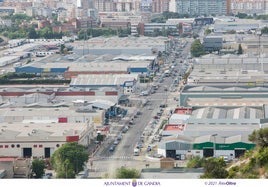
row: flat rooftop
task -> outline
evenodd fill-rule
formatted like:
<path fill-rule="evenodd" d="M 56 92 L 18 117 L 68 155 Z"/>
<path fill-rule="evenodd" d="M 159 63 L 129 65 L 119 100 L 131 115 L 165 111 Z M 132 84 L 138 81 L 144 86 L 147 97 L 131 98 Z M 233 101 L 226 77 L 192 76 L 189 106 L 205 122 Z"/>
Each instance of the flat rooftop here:
<path fill-rule="evenodd" d="M 166 126 L 165 124 L 164 131 L 183 131 L 185 127 L 185 125 L 183 124 L 167 124 Z"/>
<path fill-rule="evenodd" d="M 0 136 L 0 142 L 15 142 L 19 140 L 30 141 L 34 141 L 38 140 L 41 141 L 60 140 L 64 141 L 66 140 L 66 136 L 79 136 L 87 131 L 87 124 L 81 123 L 78 124 L 76 123 L 71 124 L 71 123 L 66 124 L 62 123 L 45 124 L 40 123 L 36 124 L 21 124 L 23 123 L 14 124 L 2 123 L 0 126 L 1 131 Z"/>
<path fill-rule="evenodd" d="M 261 126 L 257 124 L 255 125 L 216 125 L 204 124 L 200 125 L 196 124 L 187 124 L 186 130 L 182 133 L 187 137 L 191 137 L 195 139 L 196 143 L 204 141 L 213 141 L 213 136 L 211 139 L 211 135 L 216 134 L 217 134 L 217 138 L 216 139 L 217 143 L 224 143 L 225 140 L 226 142 L 227 143 L 240 142 L 253 143 L 248 140 L 248 135 L 252 133 L 255 130 L 259 130 Z M 200 137 L 197 139 L 194 138 Z M 231 138 L 227 140 L 227 138 Z"/>
<path fill-rule="evenodd" d="M 229 119 L 231 124 L 232 122 L 232 120 L 241 120 L 252 119 L 250 120 L 259 119 L 264 119 L 263 108 L 259 107 L 250 107 L 246 106 L 244 107 L 231 107 L 227 108 L 221 107 L 203 107 L 193 110 L 192 114 L 190 117 L 190 119 L 194 119 L 192 118 L 199 119 L 214 119 L 218 120 L 223 119 Z"/>

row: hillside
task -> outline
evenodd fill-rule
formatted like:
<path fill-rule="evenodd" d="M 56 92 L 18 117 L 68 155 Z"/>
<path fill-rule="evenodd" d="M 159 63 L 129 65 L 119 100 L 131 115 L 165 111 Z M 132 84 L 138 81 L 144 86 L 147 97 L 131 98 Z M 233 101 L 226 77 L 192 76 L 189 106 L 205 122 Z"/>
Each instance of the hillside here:
<path fill-rule="evenodd" d="M 226 170 L 228 171 L 228 178 L 241 179 L 253 179 L 251 178 L 258 179 L 267 179 L 268 177 L 268 148 L 262 148 L 258 147 L 258 148 L 252 151 L 246 152 L 244 156 L 242 157 L 237 161 L 232 162 L 231 164 L 227 166 Z"/>

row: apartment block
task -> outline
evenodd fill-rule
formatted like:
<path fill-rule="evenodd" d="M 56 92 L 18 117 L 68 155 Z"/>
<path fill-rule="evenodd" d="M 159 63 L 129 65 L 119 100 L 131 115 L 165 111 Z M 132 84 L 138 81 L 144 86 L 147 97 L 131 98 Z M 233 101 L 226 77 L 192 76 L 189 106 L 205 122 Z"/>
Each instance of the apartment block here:
<path fill-rule="evenodd" d="M 155 13 L 162 13 L 166 11 L 169 11 L 169 6 L 170 0 L 153 0 L 152 3 L 152 12 Z"/>
<path fill-rule="evenodd" d="M 253 14 L 267 14 L 268 10 L 268 0 L 231 0 L 231 12 L 234 14 L 240 13 Z"/>
<path fill-rule="evenodd" d="M 176 12 L 180 14 L 188 14 L 193 16 L 208 15 L 213 15 L 211 14 L 218 15 L 226 15 L 227 13 L 227 6 L 228 0 L 176 0 Z"/>

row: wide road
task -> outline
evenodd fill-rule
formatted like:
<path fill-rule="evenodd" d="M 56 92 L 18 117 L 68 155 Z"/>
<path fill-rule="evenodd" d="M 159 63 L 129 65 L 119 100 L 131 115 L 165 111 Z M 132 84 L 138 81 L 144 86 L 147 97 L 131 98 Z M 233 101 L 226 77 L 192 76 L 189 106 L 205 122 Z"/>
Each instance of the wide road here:
<path fill-rule="evenodd" d="M 151 166 L 159 167 L 159 161 L 149 160 L 144 157 L 144 155 L 137 156 L 133 156 L 133 150 L 137 143 L 139 138 L 143 133 L 145 128 L 160 109 L 159 105 L 163 103 L 172 104 L 172 108 L 176 107 L 176 102 L 172 101 L 174 96 L 178 96 L 179 92 L 170 92 L 169 89 L 175 77 L 171 76 L 169 77 L 165 77 L 162 83 L 157 83 L 160 87 L 155 93 L 148 96 L 136 96 L 137 98 L 144 99 L 148 99 L 149 101 L 148 105 L 136 109 L 142 112 L 142 115 L 134 119 L 134 125 L 129 125 L 130 127 L 126 133 L 122 133 L 123 137 L 119 144 L 118 144 L 113 152 L 109 152 L 109 148 L 115 140 L 116 136 L 110 136 L 106 142 L 102 146 L 100 150 L 95 155 L 93 159 L 93 167 L 88 163 L 88 167 L 97 171 L 91 173 L 90 177 L 98 177 L 104 173 L 108 173 L 109 174 L 114 173 L 115 169 L 123 166 L 127 166 L 133 168 L 140 169 L 145 167 L 145 164 L 149 162 Z M 191 42 L 188 42 L 182 52 L 182 59 L 176 59 L 176 62 L 180 61 L 184 61 L 187 57 L 189 53 Z M 118 127 L 117 133 L 120 133 L 120 129 L 123 127 L 125 122 L 122 121 L 117 124 L 113 124 Z M 183 64 L 178 63 L 174 70 L 179 71 L 182 65 Z M 169 105 L 166 109 L 165 113 L 169 113 Z M 165 88 L 168 88 L 168 91 L 165 91 Z M 173 61 L 173 59 L 168 59 L 168 60 Z M 170 55 L 170 58 L 174 55 Z M 147 149 L 145 147 L 141 149 Z M 158 122 L 161 123 L 161 121 Z"/>
<path fill-rule="evenodd" d="M 141 108 L 137 109 L 143 113 L 138 118 L 134 118 L 134 123 L 136 124 L 130 126 L 130 129 L 126 133 L 122 133 L 123 137 L 119 144 L 116 146 L 115 151 L 111 153 L 108 148 L 114 143 L 114 138 L 111 137 L 108 139 L 108 143 L 103 145 L 102 151 L 98 152 L 94 157 L 95 161 L 93 161 L 93 166 L 88 165 L 88 169 L 89 168 L 96 172 L 92 172 L 88 177 L 93 177 L 102 176 L 105 174 L 109 174 L 110 176 L 114 173 L 116 168 L 123 166 L 127 166 L 127 167 L 139 169 L 144 168 L 147 163 L 149 163 L 151 167 L 159 167 L 159 162 L 156 160 L 149 160 L 144 157 L 144 155 L 137 156 L 133 156 L 133 150 L 137 143 L 139 138 L 142 134 L 145 128 L 152 119 L 152 117 L 156 115 L 157 111 L 159 111 L 159 105 L 166 101 L 168 94 L 164 89 L 164 85 L 170 85 L 172 81 L 171 77 L 164 79 L 162 84 L 157 91 L 157 92 L 147 97 L 150 101 L 147 105 Z M 144 146 L 143 150 L 147 148 Z M 142 98 L 145 96 L 139 96 Z"/>
<path fill-rule="evenodd" d="M 166 102 L 169 93 L 165 91 L 164 90 L 164 85 L 167 85 L 169 87 L 172 81 L 172 77 L 168 77 L 164 79 L 164 80 L 160 85 L 159 89 L 155 93 L 148 96 L 136 96 L 141 99 L 145 99 L 145 98 L 149 100 L 148 104 L 146 106 L 136 109 L 142 112 L 143 113 L 136 118 L 134 118 L 134 125 L 129 125 L 129 129 L 126 133 L 122 133 L 123 138 L 120 142 L 116 147 L 115 151 L 111 153 L 108 148 L 113 144 L 114 140 L 111 136 L 110 139 L 109 137 L 108 144 L 103 145 L 107 147 L 103 151 L 97 154 L 97 157 L 114 157 L 121 158 L 132 157 L 134 148 L 136 145 L 138 141 L 139 137 L 141 137 L 145 128 L 156 114 L 160 109 L 159 106 L 161 103 Z"/>

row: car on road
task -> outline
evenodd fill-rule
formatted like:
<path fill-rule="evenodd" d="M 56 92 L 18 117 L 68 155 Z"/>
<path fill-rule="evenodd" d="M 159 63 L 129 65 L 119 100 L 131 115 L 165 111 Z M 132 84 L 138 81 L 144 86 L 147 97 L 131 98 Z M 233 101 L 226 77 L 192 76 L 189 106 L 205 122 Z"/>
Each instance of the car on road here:
<path fill-rule="evenodd" d="M 135 147 L 133 154 L 135 156 L 139 156 L 140 152 L 140 150 L 136 148 Z"/>
<path fill-rule="evenodd" d="M 157 112 L 157 116 L 160 116 L 158 117 L 162 116 L 163 112 L 163 109 L 161 112 L 161 110 Z"/>
<path fill-rule="evenodd" d="M 150 145 L 148 145 L 147 148 L 147 152 L 150 152 L 152 150 L 152 146 Z"/>
<path fill-rule="evenodd" d="M 153 155 L 153 157 L 159 158 L 163 158 L 164 156 L 161 154 L 155 154 L 157 155 Z"/>
<path fill-rule="evenodd" d="M 117 141 L 121 141 L 122 139 L 122 135 L 118 135 L 116 139 Z"/>
<path fill-rule="evenodd" d="M 143 148 L 143 147 L 142 143 L 137 143 L 136 148 L 141 149 L 139 148 Z"/>
<path fill-rule="evenodd" d="M 134 120 L 130 120 L 129 123 L 129 125 L 134 125 Z"/>
<path fill-rule="evenodd" d="M 144 142 L 144 138 L 145 140 L 144 136 L 141 136 L 139 139 L 139 141 Z"/>
<path fill-rule="evenodd" d="M 166 108 L 167 106 L 167 104 L 160 104 L 160 106 L 158 107 L 162 108 Z"/>
<path fill-rule="evenodd" d="M 152 118 L 156 119 L 160 119 L 160 117 L 159 116 L 155 116 Z"/>
<path fill-rule="evenodd" d="M 143 91 L 138 95 L 143 96 L 148 96 L 149 94 L 149 92 L 147 91 Z"/>
<path fill-rule="evenodd" d="M 113 152 L 115 149 L 115 145 L 112 145 L 109 149 L 110 152 Z"/>
<path fill-rule="evenodd" d="M 153 94 L 157 92 L 155 90 L 151 90 L 150 93 Z"/>
<path fill-rule="evenodd" d="M 115 142 L 112 144 L 117 145 L 119 144 L 119 141 L 115 140 L 117 141 L 113 141 Z"/>
<path fill-rule="evenodd" d="M 122 133 L 126 133 L 127 132 L 129 128 L 126 126 L 122 129 Z"/>
<path fill-rule="evenodd" d="M 84 179 L 88 178 L 89 170 L 90 169 L 86 169 L 83 171 L 79 172 L 76 176 L 77 179 Z"/>
<path fill-rule="evenodd" d="M 151 106 L 148 106 L 147 109 L 148 110 L 152 110 L 155 109 Z"/>

